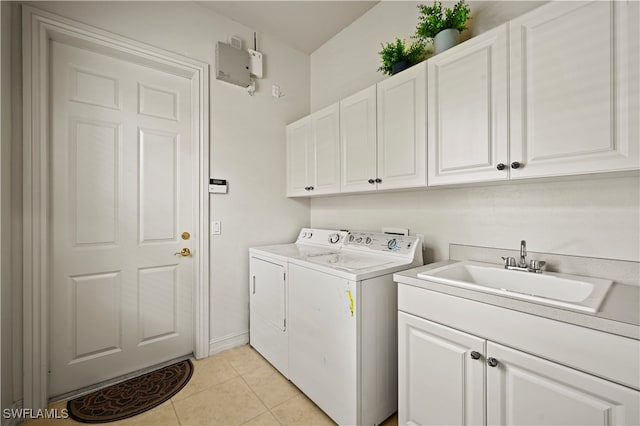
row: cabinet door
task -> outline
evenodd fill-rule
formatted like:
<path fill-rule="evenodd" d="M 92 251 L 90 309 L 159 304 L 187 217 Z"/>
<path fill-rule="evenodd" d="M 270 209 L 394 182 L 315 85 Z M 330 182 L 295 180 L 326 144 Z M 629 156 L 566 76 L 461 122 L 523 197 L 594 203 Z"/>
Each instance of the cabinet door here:
<path fill-rule="evenodd" d="M 287 152 L 287 196 L 292 196 L 309 195 L 309 191 L 306 188 L 310 185 L 308 175 L 309 163 L 312 163 L 311 158 L 312 152 L 311 121 L 311 117 L 306 117 L 287 126 L 286 132 L 287 144 L 286 148 Z"/>
<path fill-rule="evenodd" d="M 250 286 L 249 290 L 250 312 L 250 344 L 273 365 L 285 375 L 288 375 L 288 340 L 286 326 L 286 285 L 284 265 L 268 261 L 264 259 L 251 256 L 250 261 Z"/>
<path fill-rule="evenodd" d="M 639 125 L 639 72 L 638 1 L 596 1 L 592 2 L 553 2 L 510 22 L 510 65 L 511 161 L 521 162 L 522 167 L 511 170 L 511 178 L 522 178 L 634 169 L 640 166 L 638 129 Z"/>
<path fill-rule="evenodd" d="M 338 193 L 340 188 L 340 145 L 339 102 L 311 115 L 313 148 L 312 161 L 308 166 L 307 173 L 311 177 L 310 182 L 311 189 L 308 194 L 312 195 Z"/>
<path fill-rule="evenodd" d="M 426 63 L 422 62 L 377 84 L 377 167 L 378 189 L 402 188 L 426 185 Z"/>
<path fill-rule="evenodd" d="M 496 366 L 487 368 L 487 424 L 492 425 L 627 425 L 640 425 L 640 392 L 590 375 L 492 342 L 487 342 L 487 356 L 495 358 L 498 362 Z"/>
<path fill-rule="evenodd" d="M 341 163 L 341 192 L 376 190 L 376 184 L 368 182 L 377 178 L 376 171 L 376 87 L 372 86 L 341 101 L 340 106 Z"/>
<path fill-rule="evenodd" d="M 485 391 L 484 384 L 485 364 L 484 360 L 485 340 L 399 311 L 398 323 L 399 357 L 398 364 L 399 382 L 398 395 L 399 399 L 398 414 L 399 424 L 424 425 L 482 425 L 484 421 Z M 471 357 L 471 351 L 477 351 L 480 356 L 479 360 Z"/>
<path fill-rule="evenodd" d="M 428 71 L 428 185 L 434 185 L 508 179 L 508 167 L 498 171 L 498 163 L 508 164 L 508 131 L 507 26 L 503 25 L 433 57 L 427 61 Z"/>

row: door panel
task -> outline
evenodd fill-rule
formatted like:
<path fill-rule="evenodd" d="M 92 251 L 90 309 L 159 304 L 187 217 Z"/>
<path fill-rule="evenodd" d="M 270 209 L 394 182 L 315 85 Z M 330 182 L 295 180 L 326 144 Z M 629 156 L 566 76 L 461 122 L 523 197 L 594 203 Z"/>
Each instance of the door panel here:
<path fill-rule="evenodd" d="M 399 311 L 398 325 L 399 329 L 398 344 L 400 349 L 398 362 L 399 380 L 398 395 L 399 399 L 398 416 L 399 424 L 424 425 L 482 425 L 484 421 L 484 406 L 485 340 Z M 480 354 L 480 359 L 473 359 L 470 355 L 473 350 Z"/>
<path fill-rule="evenodd" d="M 195 179 L 192 153 L 190 80 L 147 67 L 57 42 L 52 42 L 51 77 L 52 81 L 51 136 L 51 271 L 49 315 L 50 357 L 49 396 L 55 396 L 191 353 L 193 349 L 193 258 L 173 255 L 184 247 L 192 249 L 191 242 L 178 238 L 182 231 L 194 232 L 194 215 L 198 212 L 193 190 Z"/>
<path fill-rule="evenodd" d="M 362 191 L 376 190 L 376 184 L 371 184 L 367 181 L 377 178 L 376 161 L 376 86 L 371 87 L 340 101 L 341 169 L 341 192 Z"/>
<path fill-rule="evenodd" d="M 266 359 L 284 375 L 288 377 L 289 356 L 288 351 L 288 333 L 286 323 L 286 312 L 287 283 L 285 275 L 286 263 L 279 263 L 254 256 L 250 256 L 250 285 L 249 290 L 250 312 L 249 324 L 250 330 L 250 344 Z"/>
<path fill-rule="evenodd" d="M 499 162 L 508 164 L 507 34 L 505 25 L 480 35 L 448 51 L 428 60 L 428 185 L 435 185 L 505 179 L 509 177 L 508 169 L 500 171 L 495 168 Z"/>
<path fill-rule="evenodd" d="M 305 188 L 309 186 L 314 166 L 312 162 L 311 117 L 306 117 L 287 126 L 287 196 L 294 196 L 309 195 Z"/>
<path fill-rule="evenodd" d="M 337 103 L 326 108 L 311 115 L 313 142 L 314 165 L 309 169 L 309 176 L 313 176 L 310 183 L 313 187 L 311 195 L 339 192 L 340 184 L 340 145 L 339 104 Z"/>
<path fill-rule="evenodd" d="M 498 366 L 487 368 L 487 389 L 491 390 L 487 396 L 487 424 L 492 425 L 633 425 L 640 424 L 640 392 L 613 383 L 590 375 L 492 342 L 487 342 L 487 355 L 498 359 Z"/>
<path fill-rule="evenodd" d="M 377 189 L 386 189 L 426 185 L 426 64 L 423 62 L 377 84 L 377 177 L 381 179 Z"/>
<path fill-rule="evenodd" d="M 639 39 L 634 29 L 638 24 L 640 6 L 636 2 L 559 2 L 543 7 L 510 22 L 510 77 L 511 161 L 518 161 L 524 166 L 511 171 L 511 178 L 521 178 L 633 169 L 640 167 L 639 145 L 637 141 L 640 92 L 637 83 L 639 77 Z M 595 27 L 600 28 L 598 32 L 591 31 Z"/>

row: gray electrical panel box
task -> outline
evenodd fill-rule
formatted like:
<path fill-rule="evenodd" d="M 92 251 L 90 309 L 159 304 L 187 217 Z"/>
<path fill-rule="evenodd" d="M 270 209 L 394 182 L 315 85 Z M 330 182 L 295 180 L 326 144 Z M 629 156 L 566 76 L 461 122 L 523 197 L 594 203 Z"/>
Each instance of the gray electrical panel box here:
<path fill-rule="evenodd" d="M 235 48 L 228 44 L 222 42 L 218 42 L 216 48 L 216 79 L 224 81 L 243 87 L 248 87 L 250 83 L 250 73 L 249 68 L 250 56 L 247 51 Z"/>

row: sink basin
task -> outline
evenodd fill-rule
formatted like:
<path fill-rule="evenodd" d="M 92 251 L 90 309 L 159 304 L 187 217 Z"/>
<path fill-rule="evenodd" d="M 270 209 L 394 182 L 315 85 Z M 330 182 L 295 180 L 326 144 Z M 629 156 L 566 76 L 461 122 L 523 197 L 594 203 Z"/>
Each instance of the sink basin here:
<path fill-rule="evenodd" d="M 611 285 L 611 280 L 573 275 L 547 272 L 541 274 L 519 271 L 507 270 L 503 266 L 470 261 L 455 263 L 420 273 L 418 277 L 429 281 L 511 297 L 574 310 L 593 313 L 597 312 Z"/>

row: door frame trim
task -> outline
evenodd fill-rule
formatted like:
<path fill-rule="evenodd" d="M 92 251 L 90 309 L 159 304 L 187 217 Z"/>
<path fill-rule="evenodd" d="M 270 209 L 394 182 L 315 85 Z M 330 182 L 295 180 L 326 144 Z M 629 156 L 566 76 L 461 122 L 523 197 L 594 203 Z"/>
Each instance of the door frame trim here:
<path fill-rule="evenodd" d="M 193 189 L 197 194 L 198 211 L 194 213 L 197 229 L 194 241 L 195 252 L 194 261 L 194 354 L 198 359 L 209 356 L 209 241 L 208 237 L 209 203 L 208 190 L 209 148 L 209 64 L 160 49 L 28 6 L 22 5 L 23 87 L 23 202 L 24 216 L 23 239 L 23 370 L 23 404 L 24 408 L 45 409 L 48 402 L 48 294 L 47 290 L 49 263 L 50 190 L 49 185 L 50 168 L 49 137 L 49 80 L 50 40 L 56 40 L 79 47 L 87 48 L 182 76 L 191 80 L 192 106 L 194 110 L 192 126 L 198 158 L 197 186 Z"/>

